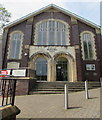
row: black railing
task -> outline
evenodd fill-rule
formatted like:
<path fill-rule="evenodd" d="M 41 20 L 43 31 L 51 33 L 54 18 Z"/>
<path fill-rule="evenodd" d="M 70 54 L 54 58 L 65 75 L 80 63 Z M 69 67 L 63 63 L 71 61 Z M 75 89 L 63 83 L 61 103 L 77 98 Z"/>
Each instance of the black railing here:
<path fill-rule="evenodd" d="M 12 105 L 13 107 L 15 98 L 16 82 L 16 80 L 11 78 L 4 78 L 0 79 L 0 100 L 1 98 L 0 102 L 1 102 L 0 106 Z"/>

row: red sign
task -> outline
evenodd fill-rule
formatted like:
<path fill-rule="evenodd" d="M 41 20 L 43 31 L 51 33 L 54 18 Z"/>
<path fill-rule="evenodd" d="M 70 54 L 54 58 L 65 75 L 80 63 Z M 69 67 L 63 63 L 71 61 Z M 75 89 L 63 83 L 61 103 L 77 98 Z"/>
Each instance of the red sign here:
<path fill-rule="evenodd" d="M 6 70 L 1 70 L 0 73 L 0 77 L 4 77 L 10 73 Z"/>
<path fill-rule="evenodd" d="M 2 70 L 1 73 L 3 75 L 8 75 L 8 71 L 6 70 Z"/>
<path fill-rule="evenodd" d="M 6 77 L 4 75 L 0 75 L 0 77 Z"/>

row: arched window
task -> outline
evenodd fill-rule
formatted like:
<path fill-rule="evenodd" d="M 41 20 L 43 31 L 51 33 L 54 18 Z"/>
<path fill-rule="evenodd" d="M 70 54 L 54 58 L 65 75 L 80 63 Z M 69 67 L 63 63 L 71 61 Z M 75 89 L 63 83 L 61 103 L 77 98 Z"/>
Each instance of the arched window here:
<path fill-rule="evenodd" d="M 69 25 L 67 23 L 57 20 L 52 19 L 48 20 L 45 20 L 40 22 L 36 24 L 35 29 L 36 27 L 35 32 L 35 38 L 34 36 L 35 40 L 35 44 L 38 45 L 69 45 Z"/>
<path fill-rule="evenodd" d="M 96 58 L 95 51 L 95 47 L 94 38 L 94 34 L 90 32 L 83 32 L 81 35 L 82 48 L 83 54 L 83 58 L 86 59 L 90 59 L 88 60 L 92 59 L 95 59 Z"/>
<path fill-rule="evenodd" d="M 11 33 L 10 38 L 10 51 L 9 58 L 12 59 L 20 59 L 21 55 L 21 50 L 23 38 L 23 33 L 18 31 Z"/>
<path fill-rule="evenodd" d="M 45 58 L 41 57 L 39 58 L 35 61 L 35 68 L 37 80 L 45 80 L 43 81 L 47 80 L 47 60 Z"/>

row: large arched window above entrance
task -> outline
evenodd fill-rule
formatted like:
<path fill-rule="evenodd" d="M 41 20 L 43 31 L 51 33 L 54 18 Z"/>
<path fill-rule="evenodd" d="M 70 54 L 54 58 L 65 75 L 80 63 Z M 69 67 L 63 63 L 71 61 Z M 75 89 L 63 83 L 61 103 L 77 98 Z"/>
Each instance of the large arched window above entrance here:
<path fill-rule="evenodd" d="M 91 60 L 96 59 L 96 54 L 95 47 L 95 43 L 94 34 L 93 33 L 88 31 L 85 31 L 81 33 L 81 39 L 82 51 L 82 55 L 83 59 L 87 60 Z"/>
<path fill-rule="evenodd" d="M 9 59 L 20 59 L 21 57 L 22 46 L 23 38 L 23 33 L 20 31 L 15 31 L 11 33 L 10 36 L 10 42 L 9 55 Z"/>
<path fill-rule="evenodd" d="M 37 45 L 69 45 L 69 25 L 67 23 L 60 20 L 52 19 L 47 19 L 49 20 L 44 20 L 40 22 L 35 25 L 35 35 L 34 44 Z"/>
<path fill-rule="evenodd" d="M 46 81 L 47 79 L 47 60 L 45 58 L 41 57 L 37 59 L 36 58 L 35 65 L 35 72 L 37 80 L 41 80 Z"/>

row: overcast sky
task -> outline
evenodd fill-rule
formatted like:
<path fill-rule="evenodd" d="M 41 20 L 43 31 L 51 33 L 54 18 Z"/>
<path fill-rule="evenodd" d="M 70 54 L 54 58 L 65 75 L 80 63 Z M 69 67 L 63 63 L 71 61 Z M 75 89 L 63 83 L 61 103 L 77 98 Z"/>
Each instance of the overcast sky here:
<path fill-rule="evenodd" d="M 100 25 L 100 1 L 102 0 L 0 0 L 0 3 L 3 4 L 4 7 L 12 14 L 11 21 L 13 21 L 30 13 L 40 9 L 41 8 L 46 6 L 52 3 L 61 7 L 82 17 L 87 19 L 94 23 L 97 23 L 95 24 Z"/>

